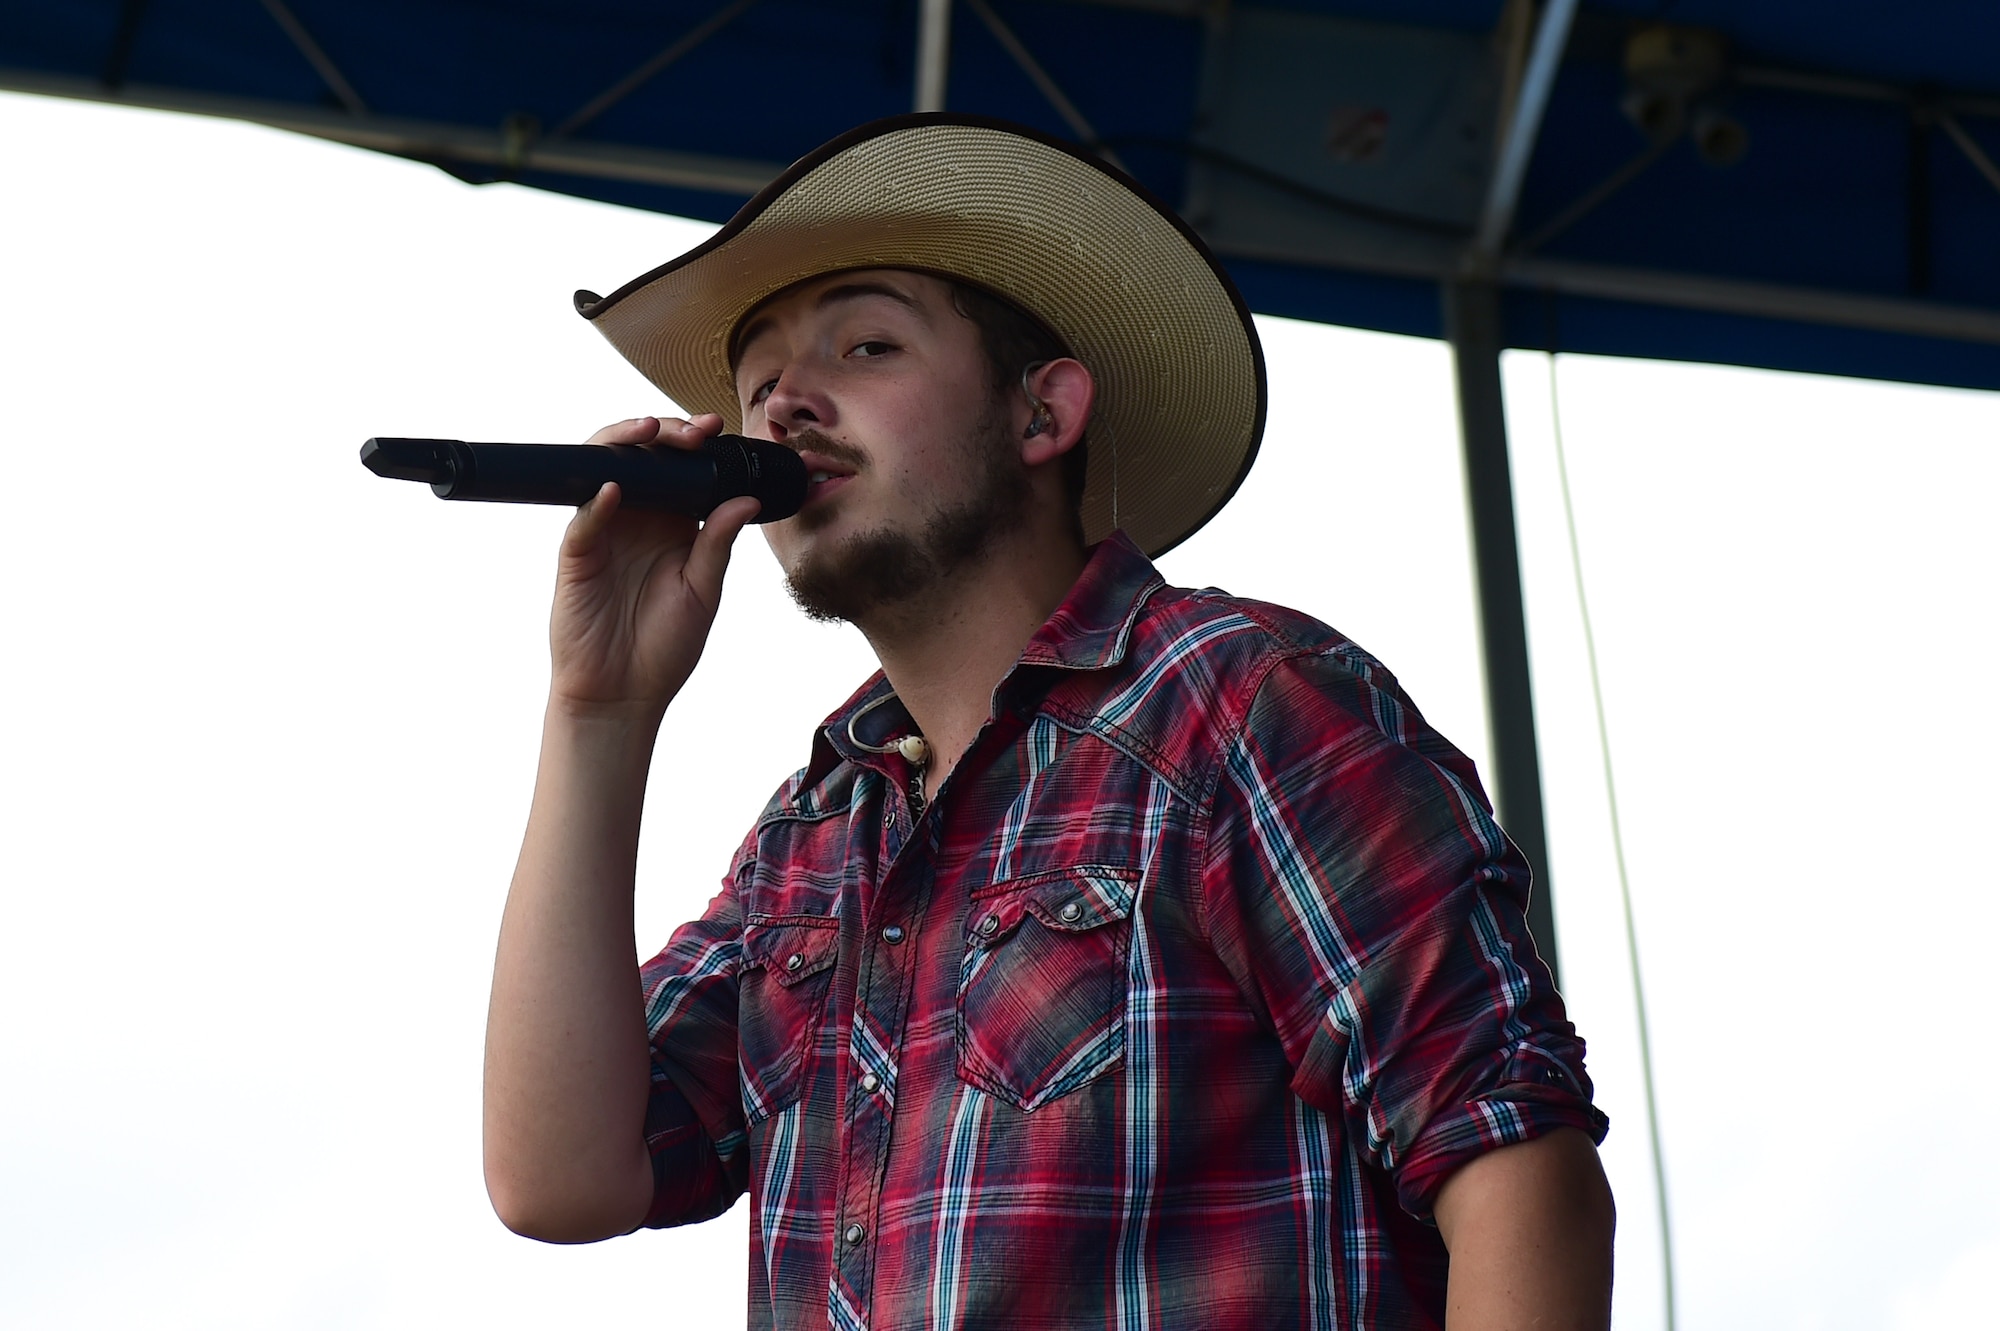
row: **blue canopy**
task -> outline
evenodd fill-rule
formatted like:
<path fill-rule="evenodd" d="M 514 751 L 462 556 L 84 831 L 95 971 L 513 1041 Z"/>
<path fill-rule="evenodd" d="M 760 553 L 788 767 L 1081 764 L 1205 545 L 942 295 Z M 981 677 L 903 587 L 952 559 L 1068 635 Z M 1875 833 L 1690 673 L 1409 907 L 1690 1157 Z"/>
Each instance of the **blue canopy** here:
<path fill-rule="evenodd" d="M 719 221 L 783 164 L 857 122 L 909 110 L 921 97 L 1096 143 L 1203 229 L 1258 311 L 1405 333 L 1442 333 L 1437 281 L 1458 272 L 1481 220 L 1508 105 L 1541 26 L 1567 29 L 1515 205 L 1488 268 L 1503 286 L 1506 345 L 1710 361 L 1993 388 L 2000 377 L 2000 6 L 1967 0 L 1596 0 L 1585 9 L 1557 0 L 1539 17 L 1516 0 L 1301 0 L 1253 7 L 1208 0 L 598 0 L 71 0 L 61 5 L 0 3 L 0 87 L 240 116 L 428 160 L 471 180 L 499 179 Z"/>

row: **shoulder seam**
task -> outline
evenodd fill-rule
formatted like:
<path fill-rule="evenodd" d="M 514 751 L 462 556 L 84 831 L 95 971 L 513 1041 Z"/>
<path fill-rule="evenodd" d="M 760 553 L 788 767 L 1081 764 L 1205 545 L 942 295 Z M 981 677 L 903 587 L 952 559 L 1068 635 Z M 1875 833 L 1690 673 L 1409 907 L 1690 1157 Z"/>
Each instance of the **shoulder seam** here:
<path fill-rule="evenodd" d="M 1242 740 L 1255 700 L 1272 674 L 1283 662 L 1315 654 L 1312 650 L 1294 642 L 1286 634 L 1272 633 L 1292 648 L 1288 651 L 1270 650 L 1263 655 L 1248 686 L 1238 696 L 1242 701 L 1230 723 L 1227 736 L 1215 747 L 1215 756 L 1205 777 L 1203 799 L 1199 807 L 1190 863 L 1196 878 L 1194 894 L 1197 906 L 1197 918 L 1202 939 L 1212 947 L 1213 939 L 1209 916 L 1210 906 L 1207 885 L 1210 844 L 1214 813 L 1224 768 L 1230 755 Z M 1250 615 L 1254 622 L 1263 622 Z"/>

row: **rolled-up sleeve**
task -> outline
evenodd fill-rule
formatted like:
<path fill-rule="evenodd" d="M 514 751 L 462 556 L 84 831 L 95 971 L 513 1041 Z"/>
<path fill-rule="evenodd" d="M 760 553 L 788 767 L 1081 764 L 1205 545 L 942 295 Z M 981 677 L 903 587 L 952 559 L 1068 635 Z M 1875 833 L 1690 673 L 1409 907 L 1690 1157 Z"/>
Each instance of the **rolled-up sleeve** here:
<path fill-rule="evenodd" d="M 651 1054 L 651 1085 L 645 1129 L 655 1180 L 654 1203 L 643 1224 L 652 1228 L 700 1222 L 726 1211 L 745 1190 L 748 1171 L 747 1141 L 738 1072 L 738 982 L 741 962 L 742 924 L 735 886 L 754 847 L 754 836 L 739 852 L 726 883 L 701 917 L 679 928 L 662 951 L 642 967 L 641 976 Z"/>
<path fill-rule="evenodd" d="M 1385 669 L 1355 648 L 1281 658 L 1266 669 L 1217 774 L 1202 863 L 1202 897 L 1211 944 L 1284 1047 L 1298 1097 L 1343 1121 L 1367 1162 L 1390 1173 L 1403 1208 L 1425 1219 L 1450 1173 L 1481 1152 L 1573 1126 L 1601 1141 L 1608 1121 L 1592 1104 L 1583 1048 L 1525 927 L 1528 866 L 1497 826 L 1469 762 L 1428 727 Z"/>

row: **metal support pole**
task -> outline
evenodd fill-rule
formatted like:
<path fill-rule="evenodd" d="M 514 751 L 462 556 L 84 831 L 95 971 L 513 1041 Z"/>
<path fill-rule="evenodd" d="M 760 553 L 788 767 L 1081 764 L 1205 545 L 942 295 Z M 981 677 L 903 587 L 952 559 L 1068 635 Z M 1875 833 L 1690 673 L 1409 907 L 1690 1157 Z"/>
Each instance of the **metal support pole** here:
<path fill-rule="evenodd" d="M 944 111 L 947 93 L 952 0 L 920 0 L 916 83 L 913 109 L 918 112 Z"/>
<path fill-rule="evenodd" d="M 1511 105 L 1506 106 L 1486 201 L 1468 257 L 1485 270 L 1499 254 L 1510 231 L 1521 188 L 1580 0 L 1547 0 Z"/>
<path fill-rule="evenodd" d="M 1527 920 L 1540 955 L 1560 981 L 1517 537 L 1500 371 L 1501 333 L 1498 287 L 1490 282 L 1453 281 L 1443 287 L 1446 330 L 1453 351 L 1480 618 L 1487 703 L 1494 761 L 1488 780 L 1502 823 L 1531 866 L 1534 879 Z"/>
<path fill-rule="evenodd" d="M 1913 295 L 1926 295 L 1931 289 L 1932 253 L 1932 216 L 1931 147 L 1934 119 L 1924 108 L 1913 108 L 1909 121 L 1907 141 L 1906 198 L 1906 241 L 1907 245 L 1906 288 Z"/>

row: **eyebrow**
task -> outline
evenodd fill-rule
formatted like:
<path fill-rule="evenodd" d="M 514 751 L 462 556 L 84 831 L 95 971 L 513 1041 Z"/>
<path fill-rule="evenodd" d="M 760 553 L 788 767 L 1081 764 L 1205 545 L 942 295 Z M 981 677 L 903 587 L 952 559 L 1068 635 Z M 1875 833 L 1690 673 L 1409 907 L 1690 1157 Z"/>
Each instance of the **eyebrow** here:
<path fill-rule="evenodd" d="M 812 305 L 815 310 L 822 310 L 834 304 L 876 296 L 887 298 L 904 306 L 921 317 L 925 312 L 913 297 L 885 283 L 865 280 L 837 283 L 822 291 Z M 744 352 L 754 339 L 770 329 L 773 321 L 770 315 L 759 315 L 741 327 L 733 339 L 731 354 L 732 369 L 736 368 Z"/>

